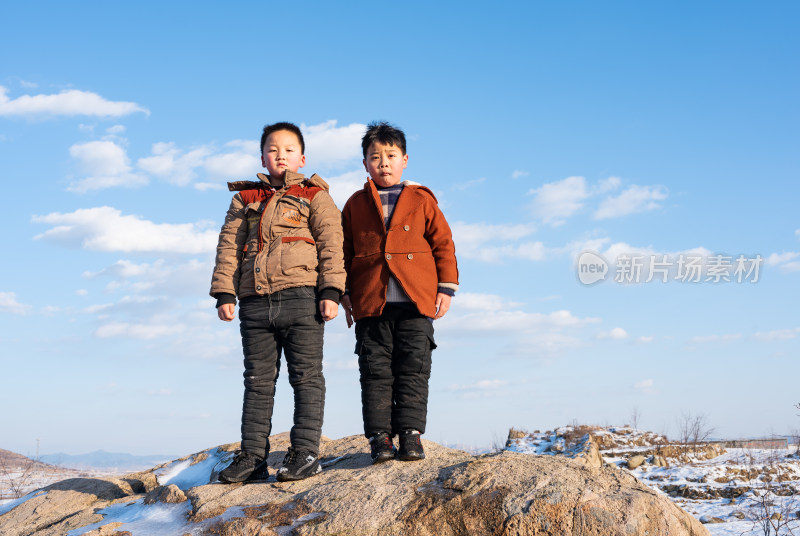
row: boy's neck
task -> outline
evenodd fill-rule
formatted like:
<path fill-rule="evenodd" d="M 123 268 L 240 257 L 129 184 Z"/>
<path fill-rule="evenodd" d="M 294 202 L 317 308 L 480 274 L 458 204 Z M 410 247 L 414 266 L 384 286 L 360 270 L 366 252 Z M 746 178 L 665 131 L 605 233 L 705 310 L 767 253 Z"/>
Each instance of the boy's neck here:
<path fill-rule="evenodd" d="M 399 182 L 395 184 L 390 186 L 381 186 L 374 182 L 376 189 L 381 190 L 398 189 L 403 187 L 405 185 L 401 182 Z"/>

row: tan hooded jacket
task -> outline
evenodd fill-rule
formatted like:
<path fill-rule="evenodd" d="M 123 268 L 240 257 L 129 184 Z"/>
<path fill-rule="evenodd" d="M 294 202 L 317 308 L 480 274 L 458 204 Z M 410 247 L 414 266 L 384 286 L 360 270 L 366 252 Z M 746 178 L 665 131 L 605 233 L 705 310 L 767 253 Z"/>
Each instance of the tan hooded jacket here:
<path fill-rule="evenodd" d="M 232 294 L 242 298 L 254 295 L 265 295 L 292 287 L 313 286 L 320 290 L 333 289 L 338 293 L 343 292 L 346 278 L 343 264 L 341 215 L 328 192 L 328 184 L 315 174 L 308 180 L 301 174 L 287 171 L 284 186 L 277 190 L 271 186 L 267 175 L 258 173 L 259 182 L 242 181 L 228 184 L 230 191 L 239 190 L 233 197 L 220 233 L 210 293 L 214 297 L 224 294 Z"/>

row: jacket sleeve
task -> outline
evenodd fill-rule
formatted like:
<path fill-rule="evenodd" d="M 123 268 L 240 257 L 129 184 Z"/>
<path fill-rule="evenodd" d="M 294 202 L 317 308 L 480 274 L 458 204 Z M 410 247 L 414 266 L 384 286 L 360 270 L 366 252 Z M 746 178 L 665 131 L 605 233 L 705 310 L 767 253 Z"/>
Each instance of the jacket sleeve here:
<path fill-rule="evenodd" d="M 458 290 L 458 270 L 454 244 L 451 230 L 435 199 L 431 196 L 427 196 L 425 206 L 426 214 L 426 222 L 425 237 L 430 245 L 436 267 L 438 281 L 438 285 L 454 291 Z"/>
<path fill-rule="evenodd" d="M 341 214 L 327 191 L 323 190 L 315 195 L 311 202 L 309 216 L 309 224 L 313 238 L 316 243 L 318 260 L 318 278 L 317 289 L 322 290 L 330 288 L 335 289 L 341 294 L 344 290 L 346 278 L 343 257 L 343 238 Z"/>
<path fill-rule="evenodd" d="M 232 200 L 220 232 L 216 253 L 215 266 L 212 277 L 210 295 L 216 297 L 221 293 L 237 295 L 240 273 L 239 269 L 242 256 L 247 237 L 248 228 L 245 216 L 245 207 L 240 195 L 236 194 Z"/>

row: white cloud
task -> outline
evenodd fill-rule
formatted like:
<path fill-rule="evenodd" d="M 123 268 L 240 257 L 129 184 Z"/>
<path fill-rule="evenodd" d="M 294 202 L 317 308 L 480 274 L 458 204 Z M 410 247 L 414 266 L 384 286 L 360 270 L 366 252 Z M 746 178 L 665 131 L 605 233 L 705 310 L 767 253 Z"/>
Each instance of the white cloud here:
<path fill-rule="evenodd" d="M 654 337 L 650 336 L 639 336 L 641 337 L 637 338 L 636 342 L 642 344 L 646 344 L 650 343 L 654 341 Z"/>
<path fill-rule="evenodd" d="M 165 297 L 141 296 L 125 296 L 115 303 L 93 305 L 85 308 L 84 311 L 90 314 L 100 314 L 103 316 L 118 314 L 126 314 L 140 317 L 152 315 L 153 310 L 163 311 L 171 306 L 171 301 Z"/>
<path fill-rule="evenodd" d="M 462 397 L 467 399 L 482 398 L 491 396 L 495 396 L 506 390 L 509 385 L 509 381 L 498 379 L 487 379 L 480 380 L 472 384 L 464 385 L 453 384 L 448 386 L 447 390 L 453 392 L 461 393 Z"/>
<path fill-rule="evenodd" d="M 459 257 L 475 259 L 487 262 L 498 263 L 511 259 L 525 259 L 535 261 L 546 259 L 550 252 L 541 241 L 528 241 L 520 242 L 521 239 L 535 232 L 535 226 L 528 224 L 499 224 L 495 225 L 479 223 L 473 224 L 456 222 L 451 225 L 454 240 Z"/>
<path fill-rule="evenodd" d="M 42 216 L 33 216 L 33 222 L 52 225 L 52 228 L 34 237 L 59 243 L 68 246 L 100 251 L 177 253 L 184 254 L 210 253 L 214 251 L 218 236 L 218 230 L 210 228 L 213 224 L 206 222 L 179 224 L 157 224 L 134 215 L 122 215 L 121 211 L 112 207 L 104 206 L 77 210 L 71 213 L 53 213 Z"/>
<path fill-rule="evenodd" d="M 754 333 L 754 338 L 764 341 L 788 340 L 795 339 L 800 333 L 800 327 L 796 328 L 784 329 L 770 331 L 765 333 L 761 332 Z"/>
<path fill-rule="evenodd" d="M 84 272 L 84 277 L 91 278 L 108 275 L 108 276 L 126 278 L 141 276 L 148 273 L 150 265 L 146 264 L 137 264 L 127 260 L 119 260 L 112 265 L 98 272 Z"/>
<path fill-rule="evenodd" d="M 511 175 L 511 178 L 516 180 L 517 179 L 529 176 L 529 174 L 527 171 L 519 170 L 514 170 Z"/>
<path fill-rule="evenodd" d="M 106 288 L 107 293 L 125 289 L 134 292 L 145 292 L 163 294 L 173 297 L 180 296 L 203 296 L 209 291 L 210 275 L 213 270 L 213 260 L 210 255 L 206 260 L 191 259 L 184 263 L 168 262 L 162 259 L 149 263 L 137 264 L 127 260 L 121 260 L 98 272 L 85 272 L 84 276 L 88 278 L 110 278 L 111 281 Z"/>
<path fill-rule="evenodd" d="M 196 176 L 195 169 L 203 165 L 203 159 L 211 153 L 212 149 L 205 146 L 183 153 L 172 143 L 159 142 L 152 145 L 151 156 L 138 159 L 137 165 L 145 171 L 168 182 L 181 186 L 189 184 Z"/>
<path fill-rule="evenodd" d="M 741 339 L 742 336 L 739 332 L 734 334 L 717 335 L 699 336 L 691 337 L 690 342 L 695 343 L 726 343 L 735 341 Z"/>
<path fill-rule="evenodd" d="M 655 394 L 656 392 L 654 388 L 654 381 L 651 379 L 645 379 L 638 382 L 634 385 L 635 390 L 645 394 Z"/>
<path fill-rule="evenodd" d="M 361 161 L 363 157 L 361 149 L 361 140 L 366 130 L 366 125 L 358 123 L 353 123 L 349 125 L 337 127 L 337 120 L 330 120 L 323 123 L 308 126 L 304 124 L 299 125 L 305 140 L 306 147 L 307 165 L 313 170 L 335 168 Z"/>
<path fill-rule="evenodd" d="M 448 391 L 469 391 L 478 389 L 481 390 L 491 390 L 501 388 L 507 386 L 509 382 L 505 380 L 495 379 L 489 380 L 487 379 L 478 381 L 472 384 L 462 385 L 453 384 L 448 387 Z"/>
<path fill-rule="evenodd" d="M 764 261 L 767 266 L 776 266 L 787 263 L 799 257 L 800 257 L 800 252 L 785 252 L 780 254 L 774 253 L 770 255 Z"/>
<path fill-rule="evenodd" d="M 595 219 L 602 219 L 615 218 L 657 209 L 661 206 L 658 202 L 667 198 L 667 193 L 666 188 L 659 186 L 646 186 L 632 185 L 625 190 L 619 195 L 615 197 L 610 197 L 602 201 L 600 205 L 594 214 Z"/>
<path fill-rule="evenodd" d="M 800 238 L 800 229 L 798 229 L 795 231 L 795 235 Z"/>
<path fill-rule="evenodd" d="M 469 189 L 480 184 L 485 183 L 486 179 L 484 176 L 480 178 L 464 182 L 459 182 L 455 183 L 452 187 L 453 190 L 462 191 Z"/>
<path fill-rule="evenodd" d="M 139 168 L 172 184 L 180 186 L 192 185 L 199 190 L 223 188 L 222 179 L 230 181 L 246 179 L 255 180 L 255 174 L 262 170 L 257 141 L 241 140 L 231 140 L 220 149 L 211 143 L 185 151 L 180 149 L 172 142 L 160 142 L 153 144 L 150 156 L 141 158 L 136 162 Z"/>
<path fill-rule="evenodd" d="M 12 100 L 7 95 L 8 91 L 6 87 L 0 86 L 0 116 L 44 116 L 53 115 L 72 116 L 83 115 L 103 117 L 118 117 L 140 112 L 150 115 L 148 110 L 133 102 L 117 102 L 109 101 L 95 93 L 77 90 L 65 90 L 57 94 L 45 95 L 23 95 Z"/>
<path fill-rule="evenodd" d="M 548 313 L 530 313 L 518 310 L 498 310 L 492 311 L 491 315 L 487 315 L 485 310 L 459 315 L 450 315 L 439 321 L 441 329 L 456 330 L 463 333 L 476 334 L 489 332 L 493 333 L 530 332 L 543 329 L 575 328 L 599 322 L 599 318 L 580 318 L 575 316 L 567 310 L 561 310 Z"/>
<path fill-rule="evenodd" d="M 32 306 L 24 304 L 18 302 L 15 292 L 0 292 L 0 313 L 7 313 L 19 315 L 24 315 L 30 312 Z"/>
<path fill-rule="evenodd" d="M 571 216 L 582 208 L 585 200 L 588 196 L 585 178 L 578 176 L 573 176 L 556 182 L 544 184 L 540 188 L 532 190 L 528 193 L 535 195 L 532 204 L 532 209 L 534 216 L 549 224 L 556 226 L 563 224 Z"/>
<path fill-rule="evenodd" d="M 628 333 L 622 328 L 618 327 L 606 332 L 601 332 L 598 336 L 599 339 L 622 340 L 628 338 Z"/>
<path fill-rule="evenodd" d="M 605 193 L 612 190 L 618 189 L 621 185 L 621 179 L 617 177 L 610 177 L 604 180 L 601 180 L 593 190 L 593 194 L 600 194 Z"/>
<path fill-rule="evenodd" d="M 147 177 L 133 172 L 126 151 L 113 141 L 106 140 L 104 141 L 93 141 L 81 144 L 77 144 L 70 147 L 70 154 L 80 169 L 87 177 L 70 185 L 68 189 L 80 193 L 117 186 L 134 187 L 142 186 L 148 182 Z"/>
<path fill-rule="evenodd" d="M 453 302 L 453 305 L 459 310 L 479 311 L 490 312 L 513 309 L 523 304 L 509 301 L 497 295 L 489 294 L 462 292 L 458 292 L 458 299 Z"/>
<path fill-rule="evenodd" d="M 164 322 L 159 322 L 148 324 L 116 323 L 111 323 L 100 326 L 95 332 L 95 336 L 99 338 L 128 338 L 144 340 L 150 340 L 179 334 L 185 330 L 185 326 L 179 324 L 175 324 Z"/>
<path fill-rule="evenodd" d="M 780 269 L 785 272 L 796 272 L 800 271 L 800 261 L 794 261 L 796 262 L 791 262 L 784 264 L 780 266 Z"/>
<path fill-rule="evenodd" d="M 111 135 L 116 135 L 124 133 L 126 131 L 126 127 L 123 125 L 121 125 L 117 124 L 119 125 L 114 125 L 106 129 L 106 133 L 110 134 Z"/>
<path fill-rule="evenodd" d="M 213 177 L 219 177 L 231 179 L 250 178 L 262 169 L 258 142 L 254 140 L 234 140 L 225 144 L 225 151 L 210 156 L 205 159 L 204 168 L 207 174 Z"/>
<path fill-rule="evenodd" d="M 322 177 L 328 183 L 330 188 L 329 192 L 337 206 L 341 209 L 352 194 L 362 189 L 369 175 L 363 170 L 357 170 L 330 177 Z"/>

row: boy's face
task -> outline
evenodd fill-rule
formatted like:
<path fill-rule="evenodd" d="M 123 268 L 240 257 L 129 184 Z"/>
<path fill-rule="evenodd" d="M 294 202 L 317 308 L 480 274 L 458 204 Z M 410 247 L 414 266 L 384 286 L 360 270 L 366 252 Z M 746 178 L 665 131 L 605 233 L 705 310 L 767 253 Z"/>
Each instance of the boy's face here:
<path fill-rule="evenodd" d="M 392 145 L 388 145 L 377 142 L 373 142 L 368 148 L 363 163 L 371 178 L 378 186 L 387 187 L 400 183 L 403 171 L 407 166 L 408 158 L 407 154 L 403 154 L 399 147 Z"/>
<path fill-rule="evenodd" d="M 268 174 L 274 178 L 284 179 L 286 170 L 296 172 L 305 165 L 305 157 L 302 153 L 301 145 L 298 138 L 294 133 L 284 130 L 279 130 L 269 134 L 262 149 L 262 166 L 268 170 Z"/>

